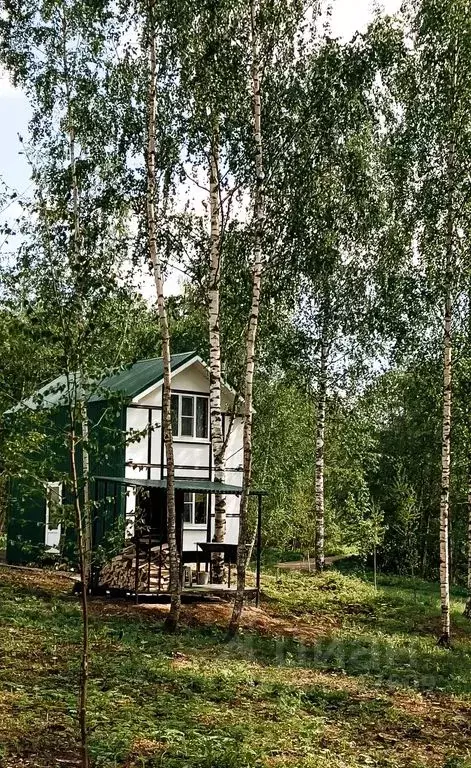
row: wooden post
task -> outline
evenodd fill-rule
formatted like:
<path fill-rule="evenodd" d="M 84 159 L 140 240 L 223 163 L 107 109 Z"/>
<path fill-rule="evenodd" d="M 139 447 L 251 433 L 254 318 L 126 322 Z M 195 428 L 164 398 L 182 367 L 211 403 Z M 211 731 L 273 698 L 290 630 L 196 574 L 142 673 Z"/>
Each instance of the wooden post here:
<path fill-rule="evenodd" d="M 91 584 L 93 588 L 98 588 L 99 576 L 98 569 L 93 560 L 93 552 L 96 545 L 97 533 L 97 507 L 98 489 L 97 491 L 98 481 L 94 479 L 93 486 L 92 502 L 90 511 L 92 523 L 92 550 L 91 554 L 92 574 Z"/>
<path fill-rule="evenodd" d="M 257 545 L 256 568 L 256 607 L 259 607 L 260 601 L 260 593 L 261 549 L 261 536 L 262 514 L 262 496 L 260 492 L 258 495 L 258 504 L 257 527 Z"/>
<path fill-rule="evenodd" d="M 135 555 L 136 559 L 135 574 L 135 603 L 137 606 L 139 598 L 138 596 L 139 588 L 139 539 L 137 535 L 136 528 L 135 529 Z"/>
<path fill-rule="evenodd" d="M 147 479 L 151 479 L 152 450 L 152 408 L 149 408 L 148 413 L 148 434 L 147 439 L 148 437 L 147 446 L 147 465 L 148 463 L 147 472 Z"/>

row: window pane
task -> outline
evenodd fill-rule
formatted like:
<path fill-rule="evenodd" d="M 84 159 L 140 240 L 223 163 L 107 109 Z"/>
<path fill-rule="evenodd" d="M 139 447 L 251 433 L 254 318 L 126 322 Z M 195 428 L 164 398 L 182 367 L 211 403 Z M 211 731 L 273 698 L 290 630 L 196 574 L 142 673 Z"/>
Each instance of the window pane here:
<path fill-rule="evenodd" d="M 193 417 L 183 416 L 182 414 L 181 421 L 181 436 L 188 436 L 193 437 L 194 422 Z"/>
<path fill-rule="evenodd" d="M 193 416 L 194 412 L 194 398 L 192 397 L 182 396 L 181 400 L 182 404 L 182 415 L 187 416 Z"/>
<path fill-rule="evenodd" d="M 62 486 L 59 484 L 50 484 L 47 488 L 48 521 L 48 528 L 54 529 L 58 527 L 61 521 L 62 513 Z"/>
<path fill-rule="evenodd" d="M 178 395 L 171 395 L 171 405 L 172 425 L 172 429 L 173 435 L 178 435 L 178 404 L 179 406 L 178 399 L 179 401 Z"/>
<path fill-rule="evenodd" d="M 207 516 L 206 512 L 207 508 L 207 497 L 202 494 L 195 494 L 195 524 L 206 524 L 207 520 Z"/>
<path fill-rule="evenodd" d="M 193 506 L 191 502 L 187 503 L 185 501 L 184 506 L 183 515 L 183 519 L 184 523 L 192 523 L 192 510 Z"/>
<path fill-rule="evenodd" d="M 208 398 L 199 397 L 197 398 L 196 415 L 196 437 L 207 439 L 208 435 Z"/>

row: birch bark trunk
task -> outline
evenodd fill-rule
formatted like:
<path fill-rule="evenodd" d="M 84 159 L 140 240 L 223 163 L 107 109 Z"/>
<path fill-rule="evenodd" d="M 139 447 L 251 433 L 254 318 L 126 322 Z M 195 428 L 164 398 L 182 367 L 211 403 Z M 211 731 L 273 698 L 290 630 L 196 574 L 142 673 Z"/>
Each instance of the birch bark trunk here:
<path fill-rule="evenodd" d="M 210 409 L 211 437 L 214 460 L 214 481 L 223 483 L 225 478 L 225 445 L 221 405 L 221 353 L 220 330 L 220 291 L 222 256 L 219 168 L 219 137 L 216 125 L 213 131 L 210 152 L 209 184 L 210 188 L 210 217 L 211 223 L 210 248 L 209 309 L 208 315 L 209 323 L 210 361 Z M 215 494 L 215 525 L 213 541 L 220 543 L 225 542 L 226 528 L 226 500 L 224 494 Z M 222 583 L 224 579 L 224 559 L 216 554 L 213 561 L 213 576 L 216 583 Z"/>
<path fill-rule="evenodd" d="M 156 33 L 153 15 L 154 1 L 150 0 L 148 7 L 147 29 L 148 65 L 147 136 L 146 166 L 147 176 L 147 224 L 149 257 L 153 271 L 157 297 L 157 304 L 162 343 L 162 353 L 164 376 L 162 399 L 162 425 L 166 455 L 167 477 L 167 520 L 170 569 L 170 580 L 169 589 L 171 601 L 169 613 L 165 623 L 166 631 L 175 631 L 178 625 L 181 603 L 180 561 L 177 543 L 175 495 L 175 473 L 171 408 L 171 366 L 170 339 L 160 255 L 157 245 L 156 192 L 157 187 L 155 166 L 156 94 Z"/>
<path fill-rule="evenodd" d="M 444 379 L 442 433 L 442 466 L 441 489 L 440 518 L 440 582 L 441 604 L 441 635 L 438 643 L 443 646 L 449 646 L 451 637 L 450 622 L 450 607 L 449 552 L 449 509 L 450 487 L 451 447 L 451 411 L 452 389 L 452 355 L 451 332 L 452 311 L 450 294 L 448 289 L 445 308 L 445 327 L 443 347 L 444 351 Z"/>
<path fill-rule="evenodd" d="M 456 38 L 453 46 L 451 73 L 452 81 L 451 85 L 450 102 L 449 143 L 447 153 L 447 208 L 445 278 L 444 332 L 443 341 L 443 383 L 442 452 L 440 519 L 440 583 L 441 605 L 441 634 L 437 644 L 449 648 L 451 641 L 450 603 L 450 494 L 451 448 L 452 390 L 452 290 L 454 272 L 455 194 L 455 139 L 454 128 L 457 81 L 457 64 L 458 48 Z"/>
<path fill-rule="evenodd" d="M 316 432 L 315 473 L 315 565 L 316 571 L 322 572 L 325 564 L 324 544 L 325 540 L 325 506 L 324 483 L 326 403 L 327 395 L 327 369 L 328 349 L 325 337 L 327 318 L 324 317 L 323 322 L 321 346 L 319 380 L 318 385 Z"/>
<path fill-rule="evenodd" d="M 444 365 L 443 370 L 443 404 L 442 427 L 441 491 L 440 514 L 440 583 L 441 605 L 441 635 L 438 642 L 441 646 L 449 647 L 451 639 L 450 612 L 450 562 L 449 539 L 450 495 L 452 394 L 452 305 L 451 292 L 453 269 L 453 247 L 454 231 L 452 171 L 453 163 L 453 150 L 450 149 L 448 164 L 448 202 L 447 225 L 447 245 L 445 275 L 445 293 L 443 352 Z"/>
<path fill-rule="evenodd" d="M 464 612 L 464 616 L 471 620 L 471 461 L 468 470 L 468 493 L 467 497 L 468 519 L 467 546 L 468 551 L 467 574 L 467 583 L 468 595 Z"/>
<path fill-rule="evenodd" d="M 259 316 L 262 278 L 263 238 L 265 218 L 265 203 L 264 172 L 261 115 L 261 73 L 260 50 L 260 0 L 251 0 L 252 85 L 253 133 L 255 151 L 255 163 L 256 179 L 254 203 L 255 236 L 252 278 L 252 299 L 246 339 L 246 362 L 244 400 L 243 457 L 243 482 L 240 506 L 240 515 L 237 560 L 237 588 L 233 611 L 228 632 L 232 637 L 238 629 L 243 608 L 246 577 L 247 557 L 250 545 L 249 536 L 248 506 L 252 475 L 252 434 L 253 412 L 253 385 L 255 362 L 256 340 Z"/>

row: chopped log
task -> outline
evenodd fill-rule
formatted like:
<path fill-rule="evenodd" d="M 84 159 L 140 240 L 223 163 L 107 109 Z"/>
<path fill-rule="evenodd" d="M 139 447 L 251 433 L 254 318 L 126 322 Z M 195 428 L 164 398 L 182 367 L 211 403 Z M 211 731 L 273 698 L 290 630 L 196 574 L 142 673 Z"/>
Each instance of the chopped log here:
<path fill-rule="evenodd" d="M 145 538 L 138 542 L 139 549 L 138 576 L 138 592 L 163 592 L 168 591 L 170 576 L 170 563 L 167 543 L 149 548 L 149 540 Z M 109 562 L 105 563 L 101 569 L 99 582 L 100 586 L 123 589 L 127 591 L 134 591 L 136 586 L 136 545 L 132 544 L 125 547 L 122 552 L 111 558 Z"/>

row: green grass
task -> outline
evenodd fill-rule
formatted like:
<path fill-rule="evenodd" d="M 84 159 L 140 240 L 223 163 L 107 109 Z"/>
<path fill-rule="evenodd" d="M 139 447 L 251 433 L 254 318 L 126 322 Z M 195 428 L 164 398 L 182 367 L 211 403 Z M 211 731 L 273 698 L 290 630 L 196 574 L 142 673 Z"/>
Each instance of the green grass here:
<path fill-rule="evenodd" d="M 260 768 L 271 766 L 309 768 L 403 767 L 465 768 L 471 766 L 471 627 L 459 616 L 463 603 L 459 593 L 453 603 L 454 621 L 458 631 L 452 652 L 436 648 L 435 633 L 440 619 L 437 586 L 397 579 L 383 580 L 377 593 L 368 582 L 333 571 L 322 576 L 264 574 L 265 613 L 252 612 L 238 640 L 227 643 L 224 631 L 212 622 L 188 627 L 195 610 L 183 612 L 186 623 L 177 636 L 161 633 L 162 612 L 100 602 L 93 603 L 91 621 L 90 748 L 95 768 Z M 5 768 L 21 766 L 67 766 L 77 758 L 77 681 L 79 672 L 80 612 L 78 601 L 64 590 L 65 582 L 57 577 L 40 577 L 1 569 L 0 574 L 0 713 L 0 765 Z M 251 620 L 260 622 L 259 632 L 251 628 Z"/>

